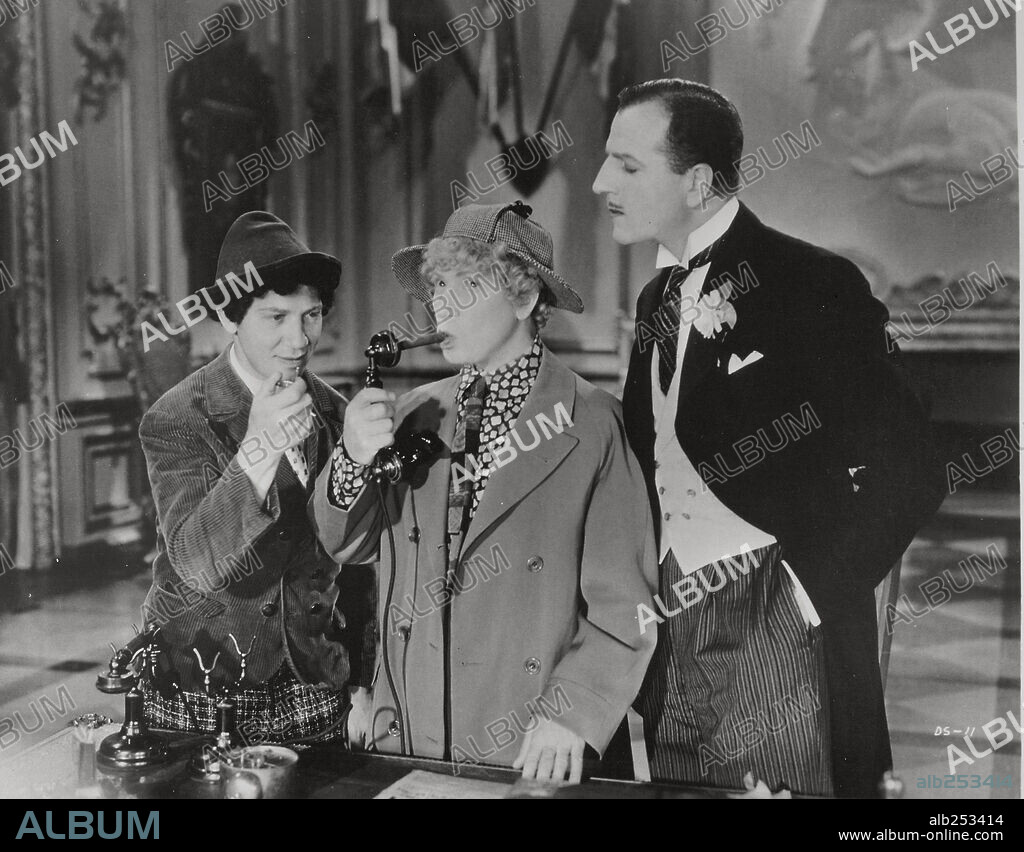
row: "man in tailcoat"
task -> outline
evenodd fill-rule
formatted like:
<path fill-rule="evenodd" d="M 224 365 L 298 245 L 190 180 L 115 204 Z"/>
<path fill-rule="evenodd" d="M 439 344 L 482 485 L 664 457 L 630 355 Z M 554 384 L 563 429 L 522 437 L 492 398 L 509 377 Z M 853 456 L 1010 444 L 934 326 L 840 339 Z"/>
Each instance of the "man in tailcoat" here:
<path fill-rule="evenodd" d="M 707 86 L 683 80 L 657 80 L 624 89 L 593 190 L 605 197 L 618 244 L 658 243 L 658 274 L 645 286 L 637 302 L 636 327 L 623 401 L 627 434 L 641 464 L 657 526 L 661 590 L 644 625 L 660 638 L 640 700 L 654 777 L 740 788 L 748 771 L 776 789 L 840 796 L 873 796 L 891 757 L 878 661 L 874 589 L 941 501 L 945 482 L 934 456 L 926 416 L 899 369 L 898 350 L 884 327 L 889 316 L 858 269 L 846 259 L 767 227 L 736 197 L 743 136 L 739 113 L 723 95 Z"/>

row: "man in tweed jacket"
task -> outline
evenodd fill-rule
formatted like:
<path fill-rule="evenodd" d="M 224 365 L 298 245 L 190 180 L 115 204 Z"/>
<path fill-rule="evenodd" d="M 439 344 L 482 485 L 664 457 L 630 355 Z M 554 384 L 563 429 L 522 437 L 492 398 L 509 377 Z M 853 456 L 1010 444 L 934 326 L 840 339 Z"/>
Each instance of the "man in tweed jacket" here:
<path fill-rule="evenodd" d="M 146 414 L 139 429 L 158 514 L 159 533 L 153 583 L 144 605 L 145 622 L 161 627 L 158 675 L 146 690 L 146 712 L 151 723 L 165 728 L 213 730 L 217 692 L 223 689 L 237 701 L 239 731 L 269 742 L 325 738 L 339 732 L 348 704 L 345 684 L 359 677 L 361 648 L 350 656 L 342 641 L 346 618 L 337 606 L 339 567 L 318 544 L 306 507 L 315 479 L 340 436 L 344 399 L 304 367 L 315 347 L 341 273 L 338 259 L 309 251 L 282 221 L 265 212 L 240 216 L 225 239 L 218 267 L 218 286 L 202 292 L 234 339 L 220 356 L 165 394 Z M 254 292 L 238 288 L 243 271 Z"/>

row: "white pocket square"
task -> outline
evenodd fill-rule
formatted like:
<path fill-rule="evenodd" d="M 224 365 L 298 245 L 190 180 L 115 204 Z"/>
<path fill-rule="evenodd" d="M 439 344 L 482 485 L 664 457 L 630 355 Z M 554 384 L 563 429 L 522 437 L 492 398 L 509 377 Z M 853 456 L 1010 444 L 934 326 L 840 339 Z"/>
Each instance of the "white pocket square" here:
<path fill-rule="evenodd" d="M 742 359 L 736 354 L 732 354 L 728 366 L 728 374 L 731 375 L 741 369 L 763 358 L 763 355 L 755 350 L 750 353 L 747 357 Z"/>

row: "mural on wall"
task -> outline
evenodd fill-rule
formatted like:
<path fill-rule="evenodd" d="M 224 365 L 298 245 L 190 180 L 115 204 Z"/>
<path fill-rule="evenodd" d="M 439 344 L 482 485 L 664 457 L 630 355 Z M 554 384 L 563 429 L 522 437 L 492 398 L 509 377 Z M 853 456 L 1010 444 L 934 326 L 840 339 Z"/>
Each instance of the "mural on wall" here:
<path fill-rule="evenodd" d="M 928 44 L 926 36 L 932 30 L 940 31 L 949 9 L 932 0 L 911 3 L 897 2 L 876 9 L 875 4 L 842 4 L 830 2 L 811 41 L 808 58 L 817 90 L 816 113 L 825 117 L 831 131 L 848 137 L 859 150 L 847 160 L 857 174 L 871 178 L 892 177 L 887 187 L 908 204 L 948 206 L 949 181 L 966 182 L 965 171 L 977 186 L 987 181 L 982 162 L 992 154 L 1016 147 L 1016 106 L 1011 93 L 978 86 L 968 63 L 930 64 L 922 62 L 918 68 L 908 61 L 911 43 Z M 993 197 L 1007 207 L 1016 207 L 1016 181 L 1009 181 L 1005 191 Z"/>
<path fill-rule="evenodd" d="M 745 125 L 745 158 L 750 158 L 742 198 L 767 223 L 833 250 L 857 263 L 890 311 L 902 346 L 931 348 L 1016 350 L 1019 309 L 1018 236 L 1015 217 L 1020 158 L 1015 97 L 1014 16 L 990 15 L 987 3 L 974 1 L 974 12 L 986 27 L 955 46 L 944 23 L 961 12 L 972 22 L 971 0 L 858 0 L 795 0 L 713 45 L 711 82 L 735 100 Z M 936 58 L 915 60 L 914 44 L 926 46 Z M 765 47 L 759 33 L 774 24 L 774 40 Z M 802 148 L 788 144 L 801 136 Z"/>
<path fill-rule="evenodd" d="M 267 209 L 268 181 L 244 182 L 237 167 L 238 161 L 267 149 L 266 159 L 277 161 L 291 156 L 290 150 L 276 151 L 278 116 L 272 79 L 263 71 L 259 57 L 249 50 L 246 32 L 236 32 L 231 39 L 213 45 L 201 40 L 192 60 L 177 66 L 170 77 L 169 114 L 175 162 L 181 182 L 180 201 L 184 243 L 188 261 L 189 292 L 193 292 L 215 281 L 218 252 L 228 229 L 238 216 L 250 210 Z M 230 187 L 227 198 L 208 196 L 209 181 L 220 187 Z M 236 10 L 236 21 L 243 12 Z"/>

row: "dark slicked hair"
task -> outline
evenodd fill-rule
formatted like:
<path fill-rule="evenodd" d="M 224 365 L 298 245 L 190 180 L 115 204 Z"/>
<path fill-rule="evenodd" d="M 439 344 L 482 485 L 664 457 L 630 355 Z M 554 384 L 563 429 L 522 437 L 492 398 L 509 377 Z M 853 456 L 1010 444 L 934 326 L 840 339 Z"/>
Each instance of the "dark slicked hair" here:
<path fill-rule="evenodd" d="M 300 278 L 283 276 L 278 279 L 266 282 L 268 286 L 247 294 L 233 300 L 223 308 L 225 316 L 235 324 L 241 323 L 255 299 L 264 297 L 272 292 L 282 296 L 289 296 L 297 292 L 300 287 L 305 285 L 316 291 L 323 305 L 323 315 L 326 316 L 334 304 L 335 292 L 335 287 L 320 281 L 307 281 Z"/>
<path fill-rule="evenodd" d="M 652 80 L 625 88 L 618 94 L 619 109 L 650 102 L 660 102 L 669 117 L 669 125 L 664 145 L 670 168 L 681 175 L 698 163 L 706 163 L 713 171 L 711 191 L 722 197 L 734 194 L 739 189 L 738 165 L 743 149 L 743 132 L 741 120 L 735 106 L 720 92 L 704 84 L 676 78 Z"/>

